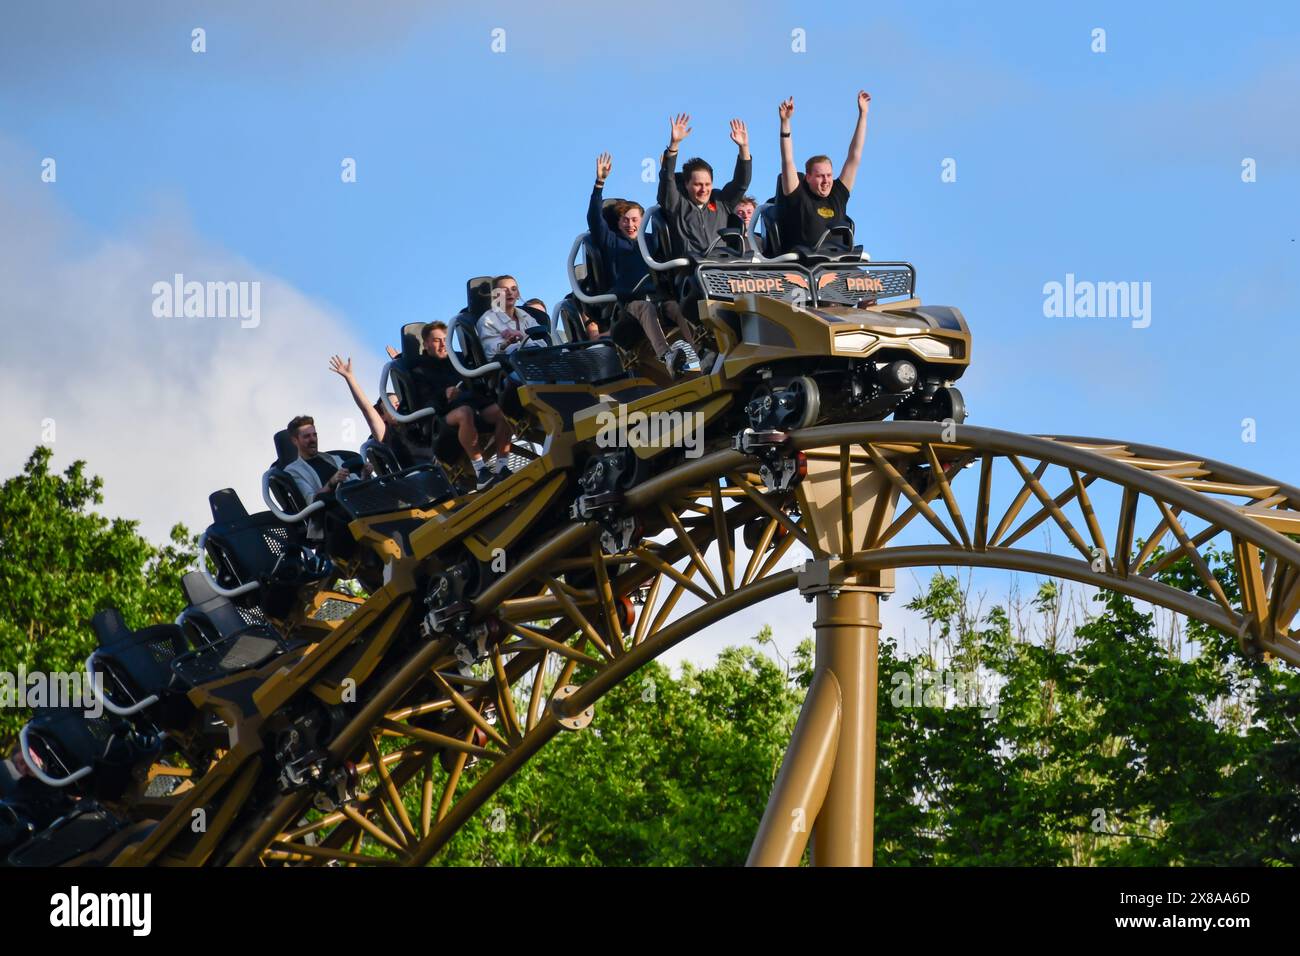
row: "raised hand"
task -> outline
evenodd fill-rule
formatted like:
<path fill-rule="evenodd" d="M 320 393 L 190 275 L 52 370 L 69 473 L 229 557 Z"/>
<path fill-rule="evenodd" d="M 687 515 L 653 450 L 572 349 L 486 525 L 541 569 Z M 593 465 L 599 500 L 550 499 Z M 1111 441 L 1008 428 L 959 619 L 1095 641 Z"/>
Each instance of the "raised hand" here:
<path fill-rule="evenodd" d="M 857 99 L 859 109 L 861 113 L 866 114 L 869 108 L 869 104 L 871 100 L 871 95 L 865 91 L 859 91 Z"/>
<path fill-rule="evenodd" d="M 350 356 L 345 363 L 339 355 L 334 355 L 330 360 L 330 370 L 346 378 L 352 377 L 352 362 Z"/>
<path fill-rule="evenodd" d="M 612 169 L 612 157 L 609 153 L 605 152 L 598 156 L 596 163 L 596 180 L 603 183 L 607 178 Z"/>
<path fill-rule="evenodd" d="M 780 103 L 778 108 L 779 116 L 782 122 L 788 121 L 791 117 L 794 111 L 794 104 L 793 97 L 790 97 Z"/>
<path fill-rule="evenodd" d="M 690 134 L 692 128 L 689 126 L 690 120 L 689 114 L 682 113 L 675 117 L 670 117 L 670 148 L 673 149 Z"/>
<path fill-rule="evenodd" d="M 391 346 L 386 346 L 386 352 L 390 359 L 395 359 L 399 358 L 400 353 L 395 349 Z"/>
<path fill-rule="evenodd" d="M 748 145 L 748 134 L 746 125 L 741 119 L 734 119 L 730 121 L 730 139 L 742 149 L 745 149 Z"/>

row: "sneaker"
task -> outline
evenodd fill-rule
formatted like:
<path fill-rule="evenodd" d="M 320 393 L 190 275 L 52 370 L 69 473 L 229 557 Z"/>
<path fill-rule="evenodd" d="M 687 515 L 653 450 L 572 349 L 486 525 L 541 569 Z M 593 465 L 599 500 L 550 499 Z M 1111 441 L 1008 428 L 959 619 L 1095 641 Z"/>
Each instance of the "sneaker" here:
<path fill-rule="evenodd" d="M 495 484 L 503 481 L 512 476 L 513 473 L 508 465 L 503 465 L 500 470 L 491 477 L 489 484 Z"/>
<path fill-rule="evenodd" d="M 661 357 L 671 377 L 674 379 L 681 377 L 685 372 L 688 361 L 688 357 L 683 350 L 675 348 L 671 348 Z"/>
<path fill-rule="evenodd" d="M 495 477 L 491 471 L 486 466 L 480 470 L 476 470 L 476 490 L 480 491 L 485 489 L 493 483 Z"/>
<path fill-rule="evenodd" d="M 706 349 L 701 352 L 699 358 L 699 367 L 701 372 L 706 375 L 711 373 L 718 357 L 718 353 Z"/>

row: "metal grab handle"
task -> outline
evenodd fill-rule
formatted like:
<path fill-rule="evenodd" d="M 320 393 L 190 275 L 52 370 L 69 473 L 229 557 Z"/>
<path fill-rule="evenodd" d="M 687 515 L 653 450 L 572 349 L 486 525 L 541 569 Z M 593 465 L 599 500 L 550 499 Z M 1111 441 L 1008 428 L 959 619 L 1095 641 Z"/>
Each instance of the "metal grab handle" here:
<path fill-rule="evenodd" d="M 42 783 L 55 788 L 65 787 L 92 773 L 92 768 L 88 766 L 80 768 L 63 778 L 56 778 L 49 775 L 39 767 L 38 762 L 31 754 L 29 740 L 29 725 L 24 725 L 20 732 L 20 747 L 24 762 L 28 768 Z"/>
<path fill-rule="evenodd" d="M 159 700 L 159 696 L 155 694 L 150 695 L 133 705 L 126 707 L 121 707 L 115 704 L 109 699 L 107 694 L 101 695 L 95 693 L 94 662 L 99 650 L 91 653 L 86 662 L 85 669 L 88 682 L 88 688 L 86 692 L 92 699 L 97 700 L 111 713 L 120 717 L 127 717 L 132 716 L 147 708 Z"/>
<path fill-rule="evenodd" d="M 287 523 L 295 523 L 303 521 L 309 516 L 325 507 L 326 501 L 313 501 L 300 511 L 294 514 L 282 512 L 270 494 L 270 474 L 269 470 L 263 475 L 262 484 L 262 491 L 264 502 L 268 508 L 278 519 Z M 218 587 L 217 591 L 225 596 L 233 596 Z M 206 537 L 206 530 L 200 542 L 200 550 Z M 216 587 L 215 582 L 208 581 Z"/>
<path fill-rule="evenodd" d="M 691 261 L 686 258 L 679 258 L 660 263 L 651 256 L 645 239 L 646 231 L 644 227 L 638 232 L 637 241 L 639 250 L 648 267 L 655 271 L 666 271 L 691 265 Z M 655 214 L 660 208 L 657 204 L 646 210 L 645 223 L 649 223 Z"/>
<path fill-rule="evenodd" d="M 584 232 L 575 239 L 570 251 L 567 266 L 570 285 L 575 298 L 587 305 L 601 305 L 613 303 L 618 301 L 618 295 L 611 293 L 589 296 L 580 289 L 576 273 L 576 260 L 583 241 L 589 236 L 590 232 Z"/>
<path fill-rule="evenodd" d="M 198 545 L 198 558 L 199 570 L 203 575 L 212 589 L 219 595 L 229 598 L 237 597 L 250 592 L 260 587 L 260 583 L 256 581 L 249 582 L 232 589 L 223 588 L 208 571 L 205 559 L 207 555 L 205 550 L 207 535 L 207 530 L 200 537 Z M 304 515 L 316 505 L 311 505 L 299 514 Z M 324 507 L 324 502 L 318 502 L 319 506 Z M 266 486 L 264 477 L 264 496 Z"/>
<path fill-rule="evenodd" d="M 403 424 L 418 421 L 436 414 L 436 409 L 432 407 L 418 410 L 409 414 L 403 414 L 396 411 L 388 397 L 388 382 L 391 369 L 395 362 L 391 361 L 383 367 L 379 388 L 380 392 L 380 400 L 386 409 L 395 420 Z M 448 349 L 450 356 L 453 350 Z"/>

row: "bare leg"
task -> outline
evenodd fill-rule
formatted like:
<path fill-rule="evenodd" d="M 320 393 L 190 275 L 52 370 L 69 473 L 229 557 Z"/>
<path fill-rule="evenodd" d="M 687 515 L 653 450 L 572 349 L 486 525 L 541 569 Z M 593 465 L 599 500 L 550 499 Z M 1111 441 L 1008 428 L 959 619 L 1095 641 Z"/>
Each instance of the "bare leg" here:
<path fill-rule="evenodd" d="M 472 462 L 481 460 L 482 456 L 478 443 L 478 438 L 473 419 L 473 412 L 470 407 L 462 405 L 449 412 L 446 417 L 446 422 L 457 429 L 459 442 Z"/>
<path fill-rule="evenodd" d="M 494 426 L 494 442 L 499 461 L 504 465 L 511 452 L 512 431 L 510 423 L 497 404 L 493 404 L 483 409 L 480 413 L 484 420 Z"/>

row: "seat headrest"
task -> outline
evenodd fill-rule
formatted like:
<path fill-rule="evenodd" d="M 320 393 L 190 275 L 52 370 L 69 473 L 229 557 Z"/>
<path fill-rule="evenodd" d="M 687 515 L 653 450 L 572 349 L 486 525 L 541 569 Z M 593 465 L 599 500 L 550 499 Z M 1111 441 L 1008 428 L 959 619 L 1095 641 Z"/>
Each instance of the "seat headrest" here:
<path fill-rule="evenodd" d="M 782 176 L 778 173 L 774 194 L 767 202 L 770 203 L 776 203 L 782 195 Z M 802 185 L 805 179 L 805 173 L 798 171 L 797 176 L 799 184 Z"/>
<path fill-rule="evenodd" d="M 192 571 L 185 574 L 181 580 L 181 587 L 184 595 L 189 604 L 193 606 L 200 606 L 206 602 L 220 597 L 211 585 L 203 573 L 199 571 Z"/>
<path fill-rule="evenodd" d="M 476 320 L 491 307 L 492 276 L 479 276 L 467 281 L 467 308 L 472 318 Z"/>
<path fill-rule="evenodd" d="M 209 498 L 211 513 L 216 524 L 228 524 L 248 519 L 248 514 L 237 493 L 232 488 L 226 488 L 212 493 Z"/>
<path fill-rule="evenodd" d="M 131 634 L 120 613 L 116 608 L 105 608 L 96 613 L 93 617 L 91 623 L 100 647 L 106 647 L 118 642 Z"/>
<path fill-rule="evenodd" d="M 421 322 L 406 323 L 401 329 L 401 355 L 403 359 L 411 360 L 419 357 L 424 352 L 420 333 L 425 323 Z"/>
<path fill-rule="evenodd" d="M 276 456 L 274 467 L 283 467 L 298 457 L 298 451 L 289 435 L 288 430 L 284 429 L 275 434 L 274 441 Z"/>

